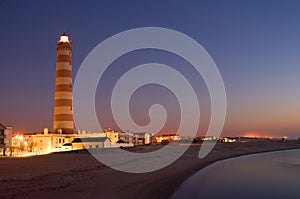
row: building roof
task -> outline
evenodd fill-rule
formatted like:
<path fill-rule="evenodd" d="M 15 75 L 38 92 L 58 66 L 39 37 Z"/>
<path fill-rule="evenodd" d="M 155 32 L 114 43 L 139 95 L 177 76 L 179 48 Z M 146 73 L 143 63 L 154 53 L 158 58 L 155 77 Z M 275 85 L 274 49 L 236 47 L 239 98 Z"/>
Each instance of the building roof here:
<path fill-rule="evenodd" d="M 87 137 L 85 138 L 75 138 L 72 142 L 72 143 L 76 143 L 89 142 L 104 142 L 109 138 L 105 137 Z"/>
<path fill-rule="evenodd" d="M 6 125 L 5 127 L 4 125 L 0 123 L 0 130 L 2 130 L 6 129 Z"/>
<path fill-rule="evenodd" d="M 120 139 L 115 143 L 124 143 L 126 142 Z"/>
<path fill-rule="evenodd" d="M 131 132 L 135 135 L 143 135 L 147 134 L 147 132 Z"/>
<path fill-rule="evenodd" d="M 62 145 L 64 146 L 72 146 L 72 143 L 66 143 L 64 144 Z"/>
<path fill-rule="evenodd" d="M 60 36 L 69 36 L 65 33 L 67 32 L 62 32 L 64 33 Z"/>
<path fill-rule="evenodd" d="M 175 133 L 172 134 L 163 134 L 155 135 L 155 137 L 162 137 L 175 136 L 180 136 Z"/>

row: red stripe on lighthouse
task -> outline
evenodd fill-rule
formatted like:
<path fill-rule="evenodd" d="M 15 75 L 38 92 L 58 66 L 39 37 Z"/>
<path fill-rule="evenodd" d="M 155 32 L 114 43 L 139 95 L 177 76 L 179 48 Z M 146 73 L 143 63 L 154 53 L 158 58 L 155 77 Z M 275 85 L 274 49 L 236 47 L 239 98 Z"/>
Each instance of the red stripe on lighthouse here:
<path fill-rule="evenodd" d="M 71 56 L 69 55 L 57 55 L 57 60 L 58 64 L 60 62 L 71 62 Z"/>
<path fill-rule="evenodd" d="M 73 114 L 56 114 L 54 117 L 54 121 L 73 121 Z"/>
<path fill-rule="evenodd" d="M 72 107 L 72 100 L 70 99 L 56 99 L 55 102 L 55 106 L 68 106 Z"/>
<path fill-rule="evenodd" d="M 72 85 L 71 84 L 69 85 L 62 84 L 60 85 L 56 85 L 56 91 L 63 92 L 72 92 Z"/>
<path fill-rule="evenodd" d="M 57 70 L 56 73 L 56 77 L 70 77 L 71 79 L 72 75 L 72 71 L 70 70 Z"/>

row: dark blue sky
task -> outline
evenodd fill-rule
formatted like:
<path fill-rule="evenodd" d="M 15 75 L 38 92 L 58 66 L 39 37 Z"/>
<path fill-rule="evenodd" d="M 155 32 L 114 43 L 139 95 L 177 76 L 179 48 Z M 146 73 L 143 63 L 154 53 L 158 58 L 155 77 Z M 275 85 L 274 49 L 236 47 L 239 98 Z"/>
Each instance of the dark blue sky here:
<path fill-rule="evenodd" d="M 133 28 L 151 26 L 170 28 L 184 33 L 196 40 L 208 51 L 216 63 L 223 77 L 228 97 L 228 113 L 223 135 L 234 135 L 251 134 L 300 136 L 300 77 L 300 3 L 296 1 L 166 1 L 52 1 L 45 2 L 33 1 L 15 1 L 1 0 L 0 5 L 0 65 L 1 69 L 0 86 L 0 122 L 5 124 L 12 125 L 16 131 L 34 132 L 46 127 L 52 128 L 55 79 L 56 43 L 60 34 L 65 31 L 70 35 L 73 47 L 73 64 L 74 78 L 81 63 L 90 51 L 102 41 L 111 36 L 122 31 Z M 145 111 L 143 107 L 157 101 L 143 94 L 136 94 L 136 102 L 136 106 L 141 108 L 132 108 L 139 118 L 143 118 Z M 127 66 L 150 59 L 146 52 L 134 55 L 134 61 L 128 57 L 116 63 L 112 74 L 116 73 L 121 65 Z M 175 58 L 170 60 L 170 55 L 161 56 L 149 53 L 156 60 L 176 65 L 181 62 Z M 97 95 L 97 105 L 99 112 L 104 111 L 101 95 Z M 175 131 L 176 118 L 176 110 L 175 115 L 166 131 Z M 203 85 L 199 86 L 198 97 L 207 98 L 207 94 L 201 94 L 205 84 L 199 80 Z M 114 124 L 108 118 L 100 118 L 106 127 Z M 147 88 L 160 94 L 165 93 L 159 88 Z M 169 105 L 172 112 L 177 100 L 172 100 Z M 166 94 L 162 103 L 168 102 L 171 95 Z M 192 75 L 192 71 L 181 69 L 188 75 Z M 199 132 L 205 132 L 206 126 L 199 128 Z M 205 122 L 209 116 L 208 112 L 203 118 Z M 204 98 L 204 110 L 208 107 Z"/>

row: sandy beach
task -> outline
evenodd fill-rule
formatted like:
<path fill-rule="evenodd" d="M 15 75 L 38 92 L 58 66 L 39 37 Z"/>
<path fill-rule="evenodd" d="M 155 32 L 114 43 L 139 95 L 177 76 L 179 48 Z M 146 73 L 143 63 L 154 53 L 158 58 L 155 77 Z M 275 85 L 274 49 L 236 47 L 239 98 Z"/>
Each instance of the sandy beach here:
<path fill-rule="evenodd" d="M 117 171 L 107 167 L 96 160 L 93 156 L 86 152 L 80 153 L 65 153 L 23 158 L 9 158 L 5 157 L 0 159 L 0 198 L 81 198 L 171 198 L 179 186 L 190 176 L 200 169 L 216 161 L 248 154 L 272 151 L 295 149 L 300 148 L 300 144 L 296 141 L 288 141 L 284 142 L 278 141 L 259 141 L 261 142 L 225 143 L 218 143 L 210 154 L 202 160 L 197 157 L 199 150 L 200 144 L 195 144 L 190 147 L 182 157 L 172 164 L 165 168 L 154 172 L 139 174 L 133 174 Z M 139 152 L 145 152 L 154 150 L 160 146 L 144 146 L 139 148 Z M 134 151 L 138 149 L 130 149 Z"/>

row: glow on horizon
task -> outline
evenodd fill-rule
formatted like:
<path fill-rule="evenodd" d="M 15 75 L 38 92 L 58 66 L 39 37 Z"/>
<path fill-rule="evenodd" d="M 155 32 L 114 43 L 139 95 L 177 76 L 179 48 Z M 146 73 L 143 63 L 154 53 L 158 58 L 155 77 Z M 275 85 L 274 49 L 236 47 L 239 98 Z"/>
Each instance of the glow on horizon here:
<path fill-rule="evenodd" d="M 247 132 L 241 135 L 243 137 L 260 138 L 271 138 L 269 139 L 276 138 L 283 138 L 287 139 L 289 137 L 287 136 L 273 135 L 269 135 L 265 133 L 253 132 Z"/>

